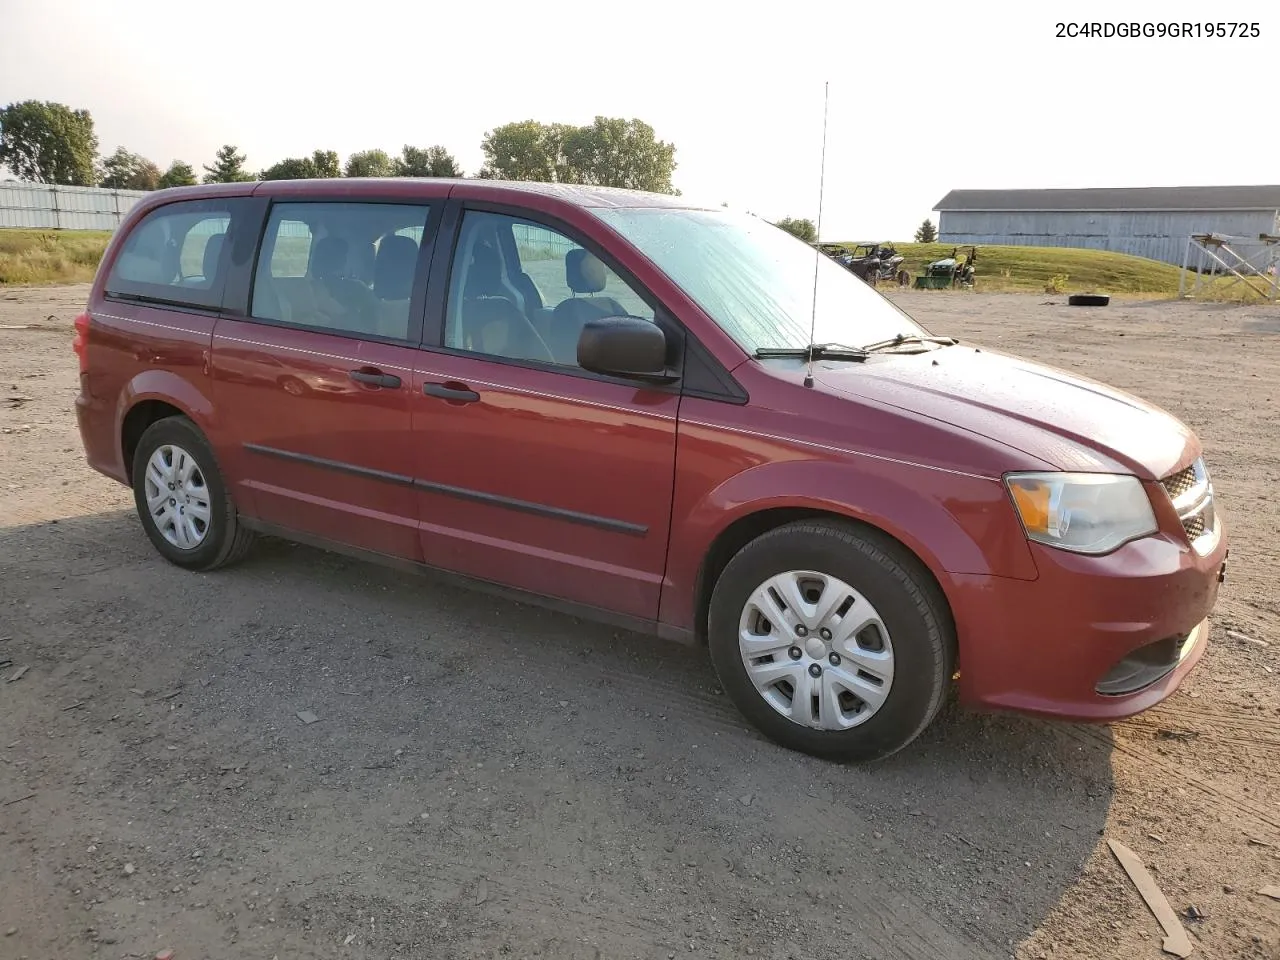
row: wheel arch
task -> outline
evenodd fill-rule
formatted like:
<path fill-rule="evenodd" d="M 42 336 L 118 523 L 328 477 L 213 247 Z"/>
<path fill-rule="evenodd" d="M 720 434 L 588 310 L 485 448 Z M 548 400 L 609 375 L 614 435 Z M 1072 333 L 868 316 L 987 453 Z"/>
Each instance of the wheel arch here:
<path fill-rule="evenodd" d="M 126 480 L 132 484 L 132 459 L 141 436 L 151 424 L 171 416 L 186 416 L 210 439 L 207 427 L 213 411 L 211 402 L 196 386 L 184 378 L 165 370 L 148 370 L 139 374 L 121 391 L 117 417 L 116 437 Z"/>
<path fill-rule="evenodd" d="M 946 615 L 954 619 L 948 592 L 932 565 L 912 546 L 885 528 L 860 517 L 823 506 L 805 506 L 766 507 L 738 517 L 718 533 L 704 555 L 695 582 L 695 611 L 694 634 L 699 643 L 706 644 L 708 640 L 708 621 L 712 594 L 720 576 L 731 559 L 749 543 L 772 530 L 799 521 L 827 521 L 852 529 L 867 532 L 893 543 L 916 568 L 916 572 L 928 579 L 944 606 Z"/>

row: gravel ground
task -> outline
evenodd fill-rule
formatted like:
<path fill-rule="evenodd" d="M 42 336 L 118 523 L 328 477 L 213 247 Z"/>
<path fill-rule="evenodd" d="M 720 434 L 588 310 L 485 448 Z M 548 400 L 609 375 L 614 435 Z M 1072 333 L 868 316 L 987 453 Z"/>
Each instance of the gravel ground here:
<path fill-rule="evenodd" d="M 69 335 L 87 288 L 0 289 L 0 958 L 86 957 L 273 958 L 814 958 L 1159 957 L 1160 929 L 1104 845 L 1115 837 L 1139 852 L 1178 911 L 1194 906 L 1204 919 L 1186 922 L 1200 957 L 1280 958 L 1280 904 L 1255 892 L 1280 880 L 1280 500 L 1280 310 L 1176 303 L 1120 303 L 1092 312 L 1029 296 L 903 292 L 894 296 L 932 328 L 1063 366 L 1140 393 L 1188 421 L 1204 438 L 1233 540 L 1231 571 L 1217 608 L 1211 651 L 1177 696 L 1144 716 L 1103 728 L 950 711 L 909 751 L 871 768 L 830 764 L 778 749 L 748 729 L 718 689 L 704 651 L 668 645 L 278 541 L 264 541 L 244 565 L 208 576 L 185 573 L 161 561 L 138 528 L 129 493 L 84 466 L 71 405 L 78 385 Z"/>

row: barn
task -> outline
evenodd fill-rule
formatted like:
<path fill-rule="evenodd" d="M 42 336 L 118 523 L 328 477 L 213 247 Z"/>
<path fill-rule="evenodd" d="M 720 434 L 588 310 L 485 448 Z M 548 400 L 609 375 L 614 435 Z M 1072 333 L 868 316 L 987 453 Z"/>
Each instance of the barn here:
<path fill-rule="evenodd" d="M 1280 185 L 1266 186 L 1223 186 L 1065 189 L 953 190 L 933 207 L 939 216 L 939 240 L 952 245 L 982 244 L 1079 247 L 1114 251 L 1181 265 L 1190 235 L 1212 233 L 1256 240 L 1261 234 L 1280 235 Z"/>

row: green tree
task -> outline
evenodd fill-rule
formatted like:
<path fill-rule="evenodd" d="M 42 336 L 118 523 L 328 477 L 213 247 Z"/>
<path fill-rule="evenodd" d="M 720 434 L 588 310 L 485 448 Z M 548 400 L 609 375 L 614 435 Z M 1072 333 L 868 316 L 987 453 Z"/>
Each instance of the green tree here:
<path fill-rule="evenodd" d="M 937 241 L 937 231 L 930 219 L 926 219 L 915 232 L 915 241 L 918 243 L 933 243 Z"/>
<path fill-rule="evenodd" d="M 813 220 L 787 217 L 777 221 L 774 225 L 809 243 L 816 243 L 818 238 L 816 227 Z"/>
<path fill-rule="evenodd" d="M 287 158 L 260 172 L 259 177 L 263 181 L 276 180 L 303 179 L 313 179 L 317 177 L 315 165 L 311 158 Z"/>
<path fill-rule="evenodd" d="M 486 161 L 479 176 L 494 179 L 574 183 L 674 193 L 671 181 L 676 164 L 674 145 L 658 140 L 651 126 L 641 121 L 598 116 L 590 125 L 546 124 L 532 120 L 509 123 L 486 133 L 481 146 Z"/>
<path fill-rule="evenodd" d="M 336 152 L 316 150 L 311 157 L 299 158 L 287 158 L 268 168 L 260 174 L 260 179 L 268 180 L 334 178 L 342 176 Z"/>
<path fill-rule="evenodd" d="M 559 124 L 545 124 L 532 120 L 504 124 L 486 133 L 481 144 L 485 160 L 480 174 L 482 178 L 520 181 L 559 182 L 565 172 L 562 156 L 563 137 L 568 128 Z"/>
<path fill-rule="evenodd" d="M 353 153 L 347 160 L 345 168 L 345 177 L 389 177 L 395 175 L 395 164 L 391 157 L 381 148 Z"/>
<path fill-rule="evenodd" d="M 464 174 L 456 160 L 447 149 L 439 145 L 423 148 L 405 145 L 402 150 L 401 156 L 394 161 L 394 175 L 405 177 L 460 177 Z"/>
<path fill-rule="evenodd" d="M 165 188 L 196 185 L 197 181 L 192 167 L 187 163 L 175 160 L 161 176 L 159 182 L 159 188 Z"/>
<path fill-rule="evenodd" d="M 216 155 L 216 161 L 214 166 L 203 166 L 206 173 L 204 177 L 204 183 L 230 183 L 251 181 L 255 178 L 244 168 L 246 156 L 237 152 L 237 148 L 233 145 L 228 144 L 220 148 Z"/>
<path fill-rule="evenodd" d="M 67 185 L 92 186 L 96 181 L 95 161 L 98 145 L 91 114 L 86 110 L 74 110 L 60 103 L 30 100 L 12 103 L 0 110 L 0 166 L 6 166 L 21 180 Z"/>
<path fill-rule="evenodd" d="M 131 152 L 122 146 L 102 162 L 101 186 L 113 189 L 139 190 L 148 191 L 158 189 L 162 176 L 161 171 L 152 161 Z"/>
<path fill-rule="evenodd" d="M 342 176 L 341 164 L 337 153 L 333 151 L 316 150 L 311 157 L 316 178 L 337 178 Z"/>
<path fill-rule="evenodd" d="M 662 193 L 673 193 L 672 178 L 676 164 L 674 145 L 657 139 L 652 127 L 642 121 L 597 116 L 590 126 L 570 128 L 564 135 L 562 148 L 568 181 L 578 183 L 631 189 Z"/>

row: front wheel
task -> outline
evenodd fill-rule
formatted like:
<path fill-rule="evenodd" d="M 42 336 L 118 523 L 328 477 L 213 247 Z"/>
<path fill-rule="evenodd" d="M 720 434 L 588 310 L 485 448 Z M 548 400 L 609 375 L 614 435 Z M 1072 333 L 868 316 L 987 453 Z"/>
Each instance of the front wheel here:
<path fill-rule="evenodd" d="M 156 549 L 172 563 L 191 569 L 210 570 L 232 563 L 245 556 L 253 540 L 253 533 L 241 525 L 208 441 L 190 419 L 176 416 L 153 422 L 144 432 L 133 455 L 132 478 L 136 507 L 144 529 Z"/>
<path fill-rule="evenodd" d="M 943 704 L 955 657 L 954 627 L 944 597 L 923 567 L 895 542 L 873 530 L 835 522 L 801 521 L 772 530 L 748 544 L 729 562 L 714 588 L 709 617 L 709 642 L 713 662 L 724 689 L 744 715 L 767 736 L 783 746 L 822 757 L 868 761 L 885 757 L 907 746 L 929 725 Z"/>

